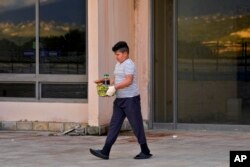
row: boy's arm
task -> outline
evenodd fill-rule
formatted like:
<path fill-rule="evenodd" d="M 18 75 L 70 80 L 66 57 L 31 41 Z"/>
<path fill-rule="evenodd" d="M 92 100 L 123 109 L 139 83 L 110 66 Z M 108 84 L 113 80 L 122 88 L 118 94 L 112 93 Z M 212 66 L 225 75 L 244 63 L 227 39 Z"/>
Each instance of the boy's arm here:
<path fill-rule="evenodd" d="M 133 75 L 131 74 L 127 74 L 129 75 L 126 75 L 124 80 L 118 84 L 115 85 L 115 89 L 118 90 L 116 89 L 121 89 L 127 87 L 132 84 L 133 80 Z"/>
<path fill-rule="evenodd" d="M 96 80 L 93 82 L 97 84 L 104 83 L 104 78 Z M 111 85 L 115 84 L 114 83 L 114 77 L 111 77 L 109 78 L 110 84 Z"/>
<path fill-rule="evenodd" d="M 104 82 L 104 78 L 96 80 L 95 79 L 94 83 L 99 84 Z"/>

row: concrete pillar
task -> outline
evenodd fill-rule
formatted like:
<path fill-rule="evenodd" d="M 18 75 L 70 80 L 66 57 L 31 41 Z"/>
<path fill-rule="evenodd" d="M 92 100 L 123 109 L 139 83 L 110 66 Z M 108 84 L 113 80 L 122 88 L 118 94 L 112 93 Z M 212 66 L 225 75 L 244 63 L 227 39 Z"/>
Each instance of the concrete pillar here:
<path fill-rule="evenodd" d="M 98 126 L 108 124 L 111 116 L 112 110 L 112 103 L 115 98 L 109 98 L 97 97 L 96 86 L 93 82 L 95 80 L 102 77 L 104 73 L 109 73 L 112 77 L 114 68 L 116 61 L 111 49 L 113 45 L 117 42 L 121 40 L 127 41 L 131 49 L 131 54 L 133 59 L 134 51 L 134 0 L 92 0 L 88 2 L 88 85 L 88 122 L 90 126 Z"/>
<path fill-rule="evenodd" d="M 150 32 L 152 24 L 150 21 L 151 16 L 150 13 L 150 0 L 135 0 L 134 4 L 135 16 L 135 36 L 134 40 L 135 46 L 135 57 L 134 57 L 137 68 L 138 78 L 138 85 L 140 90 L 141 98 L 141 103 L 143 119 L 145 120 L 149 120 L 150 116 L 150 107 L 149 103 L 152 97 L 151 98 L 150 91 L 150 72 L 152 68 L 150 62 L 150 54 L 151 50 L 150 43 Z"/>
<path fill-rule="evenodd" d="M 99 113 L 99 99 L 97 95 L 95 90 L 96 90 L 95 86 L 92 81 L 96 80 L 99 76 L 99 62 L 98 60 L 99 56 L 99 52 L 98 47 L 99 49 L 98 42 L 99 35 L 98 28 L 99 24 L 98 23 L 98 1 L 100 0 L 90 0 L 92 1 L 88 1 L 88 50 L 88 122 L 90 126 L 98 126 L 99 124 L 99 119 L 98 121 Z"/>

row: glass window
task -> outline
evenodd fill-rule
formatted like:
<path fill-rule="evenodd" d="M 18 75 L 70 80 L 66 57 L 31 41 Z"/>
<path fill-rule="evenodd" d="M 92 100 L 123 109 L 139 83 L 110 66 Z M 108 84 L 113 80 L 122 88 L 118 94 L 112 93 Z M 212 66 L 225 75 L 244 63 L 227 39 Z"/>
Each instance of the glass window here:
<path fill-rule="evenodd" d="M 40 6 L 40 73 L 45 74 L 86 74 L 86 37 L 85 2 L 84 0 L 58 0 L 56 1 L 41 1 Z"/>
<path fill-rule="evenodd" d="M 56 102 L 56 98 L 70 99 L 71 101 L 82 102 L 87 98 L 86 47 L 86 0 L 0 0 L 0 81 L 8 84 L 3 86 L 2 97 L 35 97 L 38 101 L 42 98 L 53 98 Z M 32 89 L 30 84 L 16 84 L 25 82 L 34 83 Z M 10 85 L 14 87 L 12 92 Z M 22 93 L 21 89 L 25 90 Z M 25 92 L 26 89 L 30 91 Z"/>
<path fill-rule="evenodd" d="M 87 97 L 87 84 L 42 84 L 42 98 L 65 98 L 82 99 L 86 99 Z"/>
<path fill-rule="evenodd" d="M 35 49 L 33 44 L 35 40 L 35 0 L 20 0 L 15 2 L 8 0 L 1 0 L 0 3 L 0 73 L 35 73 L 35 54 L 34 49 Z"/>
<path fill-rule="evenodd" d="M 0 97 L 19 97 L 34 98 L 35 96 L 35 84 L 33 83 L 0 83 Z"/>
<path fill-rule="evenodd" d="M 250 47 L 250 0 L 229 0 L 225 1 L 211 0 L 178 0 L 178 66 L 178 122 L 187 123 L 244 124 L 250 124 L 250 69 L 249 65 Z"/>

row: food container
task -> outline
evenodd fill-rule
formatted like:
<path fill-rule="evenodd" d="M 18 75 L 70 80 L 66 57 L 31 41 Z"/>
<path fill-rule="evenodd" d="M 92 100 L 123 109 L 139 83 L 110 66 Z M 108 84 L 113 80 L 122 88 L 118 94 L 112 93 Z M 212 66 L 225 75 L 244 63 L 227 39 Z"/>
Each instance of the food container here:
<path fill-rule="evenodd" d="M 104 97 L 107 96 L 106 93 L 108 89 L 108 86 L 101 83 L 97 85 L 97 92 L 100 97 Z"/>

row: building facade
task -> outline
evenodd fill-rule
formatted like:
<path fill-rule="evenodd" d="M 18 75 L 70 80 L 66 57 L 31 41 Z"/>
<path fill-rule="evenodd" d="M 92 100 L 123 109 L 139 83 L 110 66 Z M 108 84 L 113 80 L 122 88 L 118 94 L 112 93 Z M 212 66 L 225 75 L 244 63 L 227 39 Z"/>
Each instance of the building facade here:
<path fill-rule="evenodd" d="M 14 1 L 2 0 L 0 4 L 0 118 L 1 129 L 30 130 L 42 130 L 63 131 L 80 124 L 87 127 L 97 127 L 100 134 L 100 128 L 108 126 L 112 110 L 112 103 L 115 97 L 105 98 L 97 96 L 96 86 L 93 81 L 101 77 L 106 73 L 113 74 L 113 69 L 116 62 L 111 49 L 116 42 L 122 40 L 127 41 L 131 49 L 130 57 L 136 62 L 138 77 L 138 83 L 141 95 L 142 113 L 146 128 L 239 129 L 248 130 L 250 122 L 250 89 L 248 85 L 250 77 L 249 67 L 250 11 L 250 2 L 246 0 L 219 2 L 215 0 L 99 0 L 24 0 Z"/>

